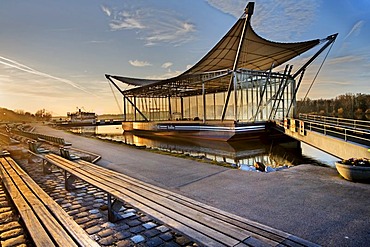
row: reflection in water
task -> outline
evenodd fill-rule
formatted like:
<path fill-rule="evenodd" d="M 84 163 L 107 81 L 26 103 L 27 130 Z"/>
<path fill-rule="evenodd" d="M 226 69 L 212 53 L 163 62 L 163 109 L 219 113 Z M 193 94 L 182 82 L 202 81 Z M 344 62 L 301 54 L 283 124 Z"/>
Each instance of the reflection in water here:
<path fill-rule="evenodd" d="M 71 129 L 72 132 L 84 135 L 96 135 L 103 139 L 108 139 L 114 141 L 131 145 L 135 145 L 139 147 L 144 147 L 188 156 L 217 162 L 230 164 L 244 170 L 250 170 L 257 161 L 273 168 L 287 167 L 304 163 L 322 163 L 303 156 L 300 148 L 286 148 L 287 144 L 282 144 L 274 142 L 268 143 L 263 143 L 260 141 L 241 141 L 233 142 L 213 141 L 198 139 L 182 139 L 170 137 L 146 137 L 134 135 L 129 132 L 124 132 L 121 126 L 107 126 L 85 127 L 78 127 Z"/>
<path fill-rule="evenodd" d="M 340 160 L 340 159 L 324 152 L 313 147 L 307 144 L 303 143 L 302 144 L 302 153 L 305 154 L 318 161 L 321 163 L 325 164 L 332 167 L 335 167 L 335 162 L 341 161 Z"/>

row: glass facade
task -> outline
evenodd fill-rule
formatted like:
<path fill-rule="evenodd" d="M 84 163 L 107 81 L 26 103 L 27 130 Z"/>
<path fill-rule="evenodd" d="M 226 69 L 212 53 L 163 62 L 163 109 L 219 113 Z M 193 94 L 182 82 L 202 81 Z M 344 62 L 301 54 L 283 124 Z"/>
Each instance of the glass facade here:
<path fill-rule="evenodd" d="M 124 93 L 123 103 L 124 113 L 124 118 L 128 121 L 167 121 L 186 120 L 215 121 L 230 120 L 246 123 L 274 120 L 281 120 L 285 117 L 291 117 L 293 113 L 295 104 L 294 97 L 296 86 L 295 80 L 288 74 L 282 73 L 246 70 L 238 70 L 237 72 L 227 74 L 222 80 L 218 75 L 213 78 L 208 74 L 203 76 L 198 76 L 198 80 L 192 80 L 191 91 L 182 81 L 177 91 L 175 85 L 171 89 L 167 95 L 162 92 L 158 92 L 158 97 L 152 90 L 147 98 L 142 91 L 136 95 L 129 90 Z"/>

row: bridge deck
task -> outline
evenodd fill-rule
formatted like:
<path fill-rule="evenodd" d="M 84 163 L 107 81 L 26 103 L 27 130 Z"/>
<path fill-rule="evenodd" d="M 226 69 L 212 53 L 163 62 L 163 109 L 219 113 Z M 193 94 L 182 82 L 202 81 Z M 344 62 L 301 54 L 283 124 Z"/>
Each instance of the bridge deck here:
<path fill-rule="evenodd" d="M 370 121 L 361 121 L 355 120 L 351 123 L 349 120 L 345 122 L 332 119 L 329 121 L 325 118 L 321 118 L 318 116 L 317 118 L 309 117 L 304 117 L 301 119 L 287 119 L 284 123 L 284 131 L 287 135 L 337 157 L 342 159 L 357 158 L 370 158 Z"/>

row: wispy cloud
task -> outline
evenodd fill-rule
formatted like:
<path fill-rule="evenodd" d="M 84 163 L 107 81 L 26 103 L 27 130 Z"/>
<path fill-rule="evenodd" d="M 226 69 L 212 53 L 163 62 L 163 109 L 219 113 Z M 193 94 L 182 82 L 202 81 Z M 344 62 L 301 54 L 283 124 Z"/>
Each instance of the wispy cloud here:
<path fill-rule="evenodd" d="M 356 22 L 350 31 L 345 37 L 344 40 L 345 40 L 352 35 L 358 35 L 360 32 L 365 22 L 363 20 L 359 20 L 361 21 Z"/>
<path fill-rule="evenodd" d="M 147 42 L 146 45 L 155 45 L 155 44 L 164 42 L 167 43 L 175 44 L 176 46 L 186 42 L 192 39 L 193 37 L 187 35 L 193 33 L 195 30 L 194 25 L 190 23 L 178 21 L 172 23 L 172 25 L 166 25 L 162 26 L 155 31 L 149 34 L 146 38 L 142 38 Z"/>
<path fill-rule="evenodd" d="M 246 6 L 246 1 L 242 0 L 231 0 L 227 1 L 219 0 L 207 0 L 208 3 L 212 6 L 218 9 L 223 12 L 231 15 L 237 18 L 238 18 L 243 14 L 243 10 Z"/>
<path fill-rule="evenodd" d="M 32 74 L 46 78 L 47 78 L 62 82 L 75 88 L 89 94 L 96 96 L 98 96 L 88 91 L 82 87 L 75 83 L 69 80 L 58 77 L 39 71 L 18 62 L 14 60 L 0 56 L 0 64 L 4 65 L 8 67 L 16 69 L 22 71 L 26 73 Z"/>
<path fill-rule="evenodd" d="M 9 75 L 1 75 L 0 73 L 0 82 L 5 83 L 3 82 L 8 83 L 12 81 Z"/>
<path fill-rule="evenodd" d="M 137 67 L 141 67 L 152 66 L 152 64 L 146 61 L 133 60 L 129 60 L 129 63 L 133 66 Z"/>
<path fill-rule="evenodd" d="M 174 64 L 171 62 L 165 62 L 167 63 L 163 63 L 161 67 L 166 69 L 172 66 Z"/>
<path fill-rule="evenodd" d="M 108 43 L 111 41 L 101 40 L 89 40 L 91 41 L 87 41 L 87 43 L 92 44 L 101 44 Z"/>
<path fill-rule="evenodd" d="M 140 12 L 142 11 L 136 11 L 132 13 L 130 13 L 125 11 L 120 13 L 119 13 L 118 17 L 116 17 L 112 20 L 111 21 L 109 25 L 112 30 L 115 31 L 125 29 L 145 29 L 146 27 L 143 23 L 140 17 Z"/>
<path fill-rule="evenodd" d="M 252 24 L 258 33 L 267 37 L 265 38 L 281 41 L 291 40 L 293 38 L 299 38 L 300 34 L 309 27 L 316 17 L 316 13 L 320 2 L 319 0 L 303 0 L 299 1 L 293 0 L 282 0 L 276 1 L 270 0 L 258 1 L 256 0 L 255 11 L 259 15 L 253 15 L 252 20 Z M 246 7 L 246 0 L 232 0 L 228 1 L 220 0 L 207 0 L 209 4 L 223 12 L 234 16 L 238 18 L 243 14 L 242 10 Z"/>
<path fill-rule="evenodd" d="M 156 45 L 162 43 L 168 43 L 176 46 L 188 42 L 194 38 L 193 34 L 195 33 L 196 29 L 194 24 L 181 18 L 178 13 L 174 13 L 166 10 L 159 10 L 151 8 L 143 7 L 139 9 L 135 8 L 131 9 L 128 7 L 121 11 L 117 11 L 115 12 L 107 7 L 102 7 L 102 11 L 110 18 L 109 26 L 112 31 L 133 30 L 137 31 L 138 38 L 144 41 L 146 46 Z"/>
<path fill-rule="evenodd" d="M 106 6 L 102 5 L 101 8 L 104 13 L 109 17 L 112 15 L 112 12 L 110 8 Z"/>
<path fill-rule="evenodd" d="M 363 60 L 363 57 L 359 56 L 351 55 L 347 55 L 349 56 L 343 56 L 331 58 L 327 61 L 328 66 L 329 65 L 346 64 L 355 62 L 359 62 Z"/>

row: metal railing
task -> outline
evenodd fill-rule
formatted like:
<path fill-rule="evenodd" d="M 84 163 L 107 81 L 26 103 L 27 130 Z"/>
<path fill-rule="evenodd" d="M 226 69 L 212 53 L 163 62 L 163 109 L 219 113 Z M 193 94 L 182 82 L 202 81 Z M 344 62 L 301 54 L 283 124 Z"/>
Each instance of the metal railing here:
<path fill-rule="evenodd" d="M 321 123 L 327 124 L 333 126 L 348 128 L 359 130 L 370 131 L 370 121 L 362 120 L 351 119 L 341 118 L 331 117 L 316 115 L 304 114 L 300 113 L 299 115 L 299 119 L 305 121 Z"/>
<path fill-rule="evenodd" d="M 359 120 L 339 118 L 319 116 L 315 115 L 301 114 L 299 116 L 299 120 L 303 121 L 305 130 L 318 132 L 333 137 L 342 139 L 347 142 L 348 141 L 354 142 L 360 144 L 367 146 L 370 146 L 370 121 Z"/>

